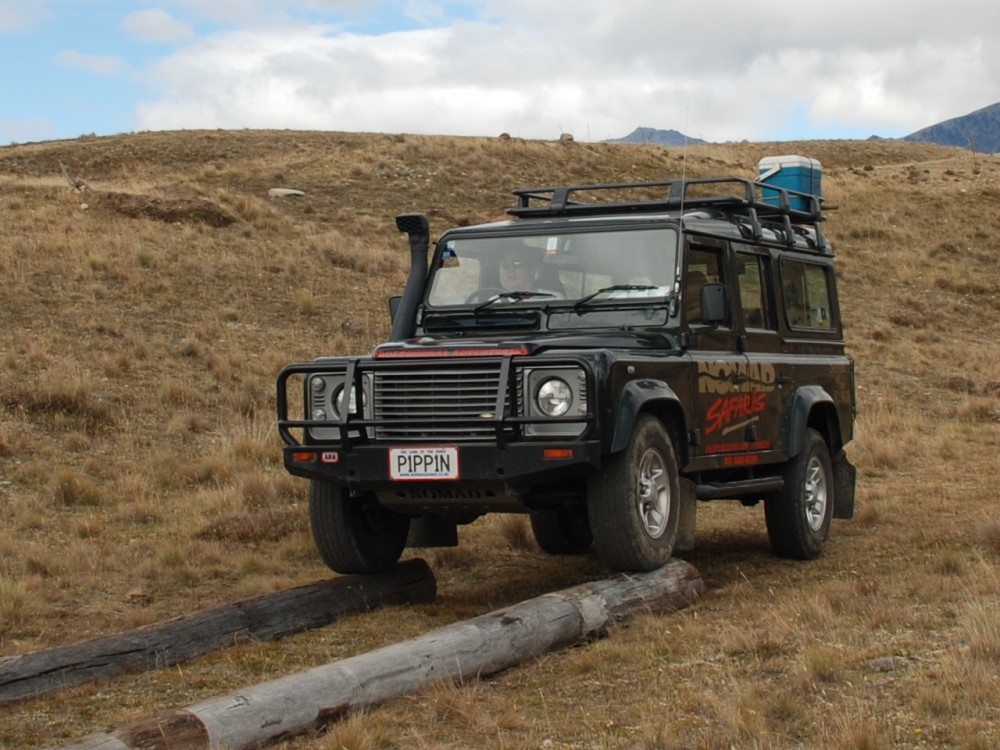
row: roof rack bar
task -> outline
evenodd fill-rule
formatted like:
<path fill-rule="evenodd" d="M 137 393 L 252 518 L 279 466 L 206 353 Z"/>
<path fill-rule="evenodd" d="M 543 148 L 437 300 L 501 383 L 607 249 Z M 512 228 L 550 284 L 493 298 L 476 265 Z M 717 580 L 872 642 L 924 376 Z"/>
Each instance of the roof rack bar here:
<path fill-rule="evenodd" d="M 772 218 L 787 216 L 793 224 L 814 224 L 823 220 L 821 199 L 814 195 L 739 177 L 716 177 L 646 182 L 604 183 L 520 189 L 513 191 L 519 204 L 507 212 L 515 216 L 554 216 L 568 214 L 594 215 L 625 211 L 641 212 L 671 210 L 683 208 L 755 208 L 761 217 Z M 639 197 L 631 200 L 599 199 L 613 192 L 648 191 L 666 187 L 662 193 L 657 190 L 658 197 Z M 692 195 L 692 188 L 727 184 L 733 187 L 713 195 Z M 808 209 L 792 208 L 790 197 L 797 198 L 808 205 Z M 588 193 L 589 200 L 581 200 L 580 193 Z"/>
<path fill-rule="evenodd" d="M 552 191 L 552 195 L 550 205 L 554 210 L 560 210 L 565 209 L 569 201 L 570 194 L 573 188 L 563 187 L 565 188 L 554 188 Z"/>
<path fill-rule="evenodd" d="M 763 233 L 757 210 L 751 206 L 748 211 L 748 216 L 750 220 L 752 232 L 752 238 L 758 242 L 762 240 L 763 236 Z"/>
<path fill-rule="evenodd" d="M 686 215 L 700 210 L 715 212 L 750 231 L 755 241 L 794 248 L 799 237 L 820 252 L 832 254 L 832 248 L 819 227 L 823 220 L 823 199 L 819 196 L 741 177 L 711 177 L 642 182 L 603 183 L 517 189 L 513 191 L 518 203 L 507 212 L 517 218 L 541 218 L 575 216 L 601 216 L 642 213 L 673 212 Z M 775 238 L 768 241 L 764 231 L 774 231 Z"/>

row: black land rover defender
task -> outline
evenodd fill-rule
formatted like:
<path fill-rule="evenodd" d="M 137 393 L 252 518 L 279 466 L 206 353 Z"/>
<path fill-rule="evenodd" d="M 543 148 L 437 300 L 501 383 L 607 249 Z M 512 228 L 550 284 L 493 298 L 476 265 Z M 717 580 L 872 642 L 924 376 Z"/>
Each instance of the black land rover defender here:
<path fill-rule="evenodd" d="M 845 354 L 831 246 L 821 232 L 822 200 L 814 195 L 737 177 L 517 190 L 509 221 L 449 230 L 439 238 L 430 257 L 428 222 L 420 213 L 397 216 L 397 227 L 408 234 L 412 265 L 404 293 L 393 301 L 391 340 L 364 357 L 326 357 L 286 367 L 278 376 L 278 416 L 287 470 L 311 480 L 310 513 L 313 536 L 325 564 L 340 573 L 369 573 L 392 567 L 406 547 L 457 545 L 457 527 L 489 512 L 528 513 L 538 545 L 551 554 L 581 554 L 594 548 L 609 568 L 625 571 L 653 570 L 693 543 L 697 502 L 726 498 L 752 505 L 763 500 L 768 535 L 776 554 L 805 560 L 819 556 L 833 518 L 853 516 L 855 473 L 843 450 L 852 437 L 855 406 L 853 363 Z"/>

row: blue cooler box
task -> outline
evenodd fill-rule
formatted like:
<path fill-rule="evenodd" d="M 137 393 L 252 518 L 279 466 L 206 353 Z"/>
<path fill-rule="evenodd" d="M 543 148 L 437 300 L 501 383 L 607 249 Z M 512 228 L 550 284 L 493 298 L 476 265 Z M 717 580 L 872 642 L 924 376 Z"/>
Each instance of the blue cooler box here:
<path fill-rule="evenodd" d="M 821 186 L 822 169 L 818 160 L 796 155 L 763 157 L 758 164 L 758 181 L 781 188 L 822 196 Z M 789 196 L 789 207 L 795 210 L 810 211 L 812 207 L 807 199 L 797 196 Z M 766 204 L 780 205 L 780 195 L 774 191 L 770 191 L 764 188 L 761 196 Z"/>

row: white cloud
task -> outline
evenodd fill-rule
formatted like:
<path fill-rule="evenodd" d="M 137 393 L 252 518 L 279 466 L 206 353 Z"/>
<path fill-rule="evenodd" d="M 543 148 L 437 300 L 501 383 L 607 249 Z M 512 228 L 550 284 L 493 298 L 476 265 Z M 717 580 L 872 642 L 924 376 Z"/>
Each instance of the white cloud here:
<path fill-rule="evenodd" d="M 20 28 L 26 25 L 26 20 L 15 8 L 4 5 L 0 7 L 0 31 L 6 31 Z"/>
<path fill-rule="evenodd" d="M 139 42 L 170 43 L 186 41 L 194 36 L 193 30 L 187 25 L 175 19 L 164 10 L 157 8 L 134 12 L 125 17 L 121 23 L 121 27 L 125 33 Z"/>
<path fill-rule="evenodd" d="M 92 55 L 78 52 L 74 50 L 64 50 L 56 54 L 55 59 L 58 64 L 65 67 L 78 68 L 97 75 L 108 76 L 116 75 L 127 70 L 127 64 L 120 58 L 112 56 Z"/>
<path fill-rule="evenodd" d="M 26 4 L 23 0 L 0 0 L 0 33 L 25 29 L 30 27 L 46 16 L 46 12 L 41 3 Z"/>
<path fill-rule="evenodd" d="M 897 136 L 1000 100 L 1000 6 L 984 6 L 971 0 L 953 0 L 946 8 L 926 0 L 849 0 L 817 7 L 772 0 L 667 5 L 658 0 L 580 1 L 571 5 L 522 0 L 485 0 L 476 4 L 480 20 L 443 23 L 448 4 L 422 0 L 404 0 L 401 11 L 426 21 L 428 28 L 375 35 L 346 34 L 342 26 L 295 24 L 246 28 L 201 39 L 158 62 L 149 74 L 158 96 L 139 107 L 139 127 L 277 127 L 394 132 L 494 135 L 504 131 L 520 136 L 554 138 L 563 130 L 593 141 L 624 135 L 639 125 L 675 129 L 710 140 L 769 139 L 795 125 L 821 138 L 823 130 L 852 129 L 855 134 Z M 365 2 L 301 1 L 279 5 L 290 16 L 298 7 L 360 10 Z M 257 0 L 229 0 L 212 6 L 214 14 L 243 10 L 257 19 L 265 11 Z"/>

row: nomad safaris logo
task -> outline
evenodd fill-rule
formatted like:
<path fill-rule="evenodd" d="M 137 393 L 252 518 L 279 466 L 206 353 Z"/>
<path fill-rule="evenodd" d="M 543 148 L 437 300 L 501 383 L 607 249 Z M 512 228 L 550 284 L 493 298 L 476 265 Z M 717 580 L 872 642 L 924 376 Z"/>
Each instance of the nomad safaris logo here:
<path fill-rule="evenodd" d="M 723 436 L 757 421 L 767 405 L 767 396 L 774 390 L 776 378 L 773 365 L 769 363 L 756 363 L 725 361 L 699 362 L 698 369 L 698 386 L 700 394 L 719 394 L 719 398 L 712 403 L 706 412 L 705 435 L 711 435 L 721 430 Z M 746 384 L 736 384 L 736 380 Z"/>
<path fill-rule="evenodd" d="M 748 381 L 747 390 L 768 393 L 774 390 L 776 378 L 774 366 L 769 363 L 751 363 L 744 361 L 709 361 L 698 363 L 698 381 L 699 393 L 725 395 L 735 391 L 744 391 L 738 386 L 734 386 L 734 379 L 739 378 Z"/>

